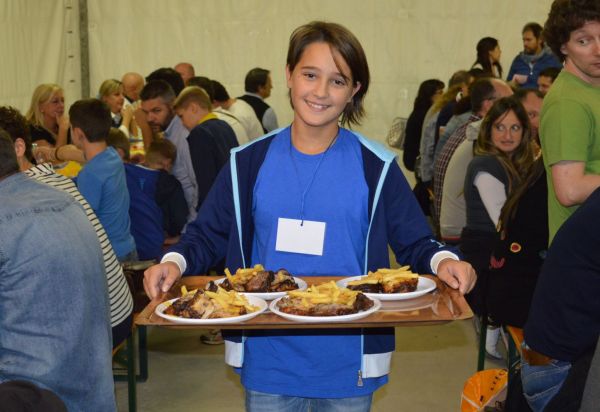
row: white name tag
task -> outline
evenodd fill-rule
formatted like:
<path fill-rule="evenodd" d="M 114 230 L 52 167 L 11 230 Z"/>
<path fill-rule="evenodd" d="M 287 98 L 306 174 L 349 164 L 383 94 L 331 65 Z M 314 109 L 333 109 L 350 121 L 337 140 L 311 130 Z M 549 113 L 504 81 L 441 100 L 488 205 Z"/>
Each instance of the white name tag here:
<path fill-rule="evenodd" d="M 279 218 L 277 231 L 276 246 L 277 251 L 306 254 L 322 256 L 323 252 L 324 241 L 326 222 L 321 222 L 304 220 L 304 223 L 300 220 L 294 219 Z"/>

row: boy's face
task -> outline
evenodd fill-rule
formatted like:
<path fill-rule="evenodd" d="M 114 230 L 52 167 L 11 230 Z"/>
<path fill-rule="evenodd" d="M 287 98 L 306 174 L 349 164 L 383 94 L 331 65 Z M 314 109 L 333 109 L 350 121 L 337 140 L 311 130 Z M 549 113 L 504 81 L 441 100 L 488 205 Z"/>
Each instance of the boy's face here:
<path fill-rule="evenodd" d="M 571 73 L 577 76 L 584 81 L 595 86 L 600 86 L 600 21 L 588 21 L 581 27 L 570 33 L 570 38 L 561 48 L 561 52 L 566 56 L 565 63 L 565 69 Z"/>
<path fill-rule="evenodd" d="M 294 122 L 300 125 L 319 129 L 328 128 L 337 130 L 337 120 L 354 95 L 359 90 L 360 85 L 353 86 L 351 78 L 351 71 L 347 64 L 337 51 L 333 52 L 329 44 L 322 42 L 314 42 L 306 47 L 300 59 L 292 71 L 286 66 L 287 85 L 290 90 L 291 103 L 294 109 Z"/>
<path fill-rule="evenodd" d="M 200 109 L 199 105 L 191 101 L 186 107 L 181 107 L 176 109 L 176 113 L 181 119 L 184 126 L 191 131 L 199 123 L 203 116 Z"/>

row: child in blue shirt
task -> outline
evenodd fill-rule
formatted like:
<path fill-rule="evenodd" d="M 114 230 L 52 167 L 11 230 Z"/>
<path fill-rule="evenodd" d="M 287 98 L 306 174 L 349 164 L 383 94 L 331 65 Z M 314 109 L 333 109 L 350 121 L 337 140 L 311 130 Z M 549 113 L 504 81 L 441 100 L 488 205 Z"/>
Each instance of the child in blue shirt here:
<path fill-rule="evenodd" d="M 78 189 L 88 202 L 98 217 L 105 230 L 119 261 L 137 260 L 135 243 L 130 231 L 129 204 L 130 200 L 126 184 L 125 173 L 121 159 L 115 149 L 107 146 L 106 140 L 112 123 L 110 112 L 106 104 L 96 99 L 83 99 L 74 103 L 69 110 L 73 143 L 82 151 L 87 162 L 79 174 L 77 180 Z"/>
<path fill-rule="evenodd" d="M 466 293 L 473 287 L 475 275 L 471 266 L 434 240 L 420 208 L 395 160 L 395 155 L 376 143 L 338 125 L 357 124 L 364 115 L 363 100 L 369 85 L 369 71 L 362 45 L 345 27 L 333 23 L 313 22 L 297 28 L 290 38 L 286 74 L 294 116 L 293 124 L 231 151 L 230 161 L 219 174 L 195 221 L 190 223 L 180 242 L 169 250 L 160 263 L 146 271 L 144 285 L 149 296 L 154 297 L 166 290 L 183 274 L 201 273 L 224 256 L 228 268 L 248 267 L 260 262 L 269 268 L 284 267 L 294 273 L 310 276 L 323 275 L 350 276 L 389 266 L 388 244 L 393 248 L 398 262 L 411 265 L 418 273 L 435 273 L 452 287 Z M 246 390 L 246 409 L 251 412 L 276 410 L 285 411 L 307 410 L 364 412 L 369 410 L 373 392 L 387 382 L 394 341 L 393 328 L 378 328 L 369 330 L 355 329 L 265 330 L 222 333 L 226 340 L 226 362 L 235 367 Z M 310 238 L 310 246 L 280 240 L 296 236 Z M 315 228 L 306 234 L 307 227 Z"/>

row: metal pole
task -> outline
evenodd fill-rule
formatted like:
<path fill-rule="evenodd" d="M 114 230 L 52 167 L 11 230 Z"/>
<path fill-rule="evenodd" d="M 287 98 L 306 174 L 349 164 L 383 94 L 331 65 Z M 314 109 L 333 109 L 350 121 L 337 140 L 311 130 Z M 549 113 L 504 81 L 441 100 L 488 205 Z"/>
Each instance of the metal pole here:
<path fill-rule="evenodd" d="M 81 85 L 81 97 L 86 98 L 90 96 L 90 79 L 89 56 L 89 44 L 88 21 L 88 7 L 87 0 L 79 0 L 79 21 L 80 43 L 80 63 Z"/>

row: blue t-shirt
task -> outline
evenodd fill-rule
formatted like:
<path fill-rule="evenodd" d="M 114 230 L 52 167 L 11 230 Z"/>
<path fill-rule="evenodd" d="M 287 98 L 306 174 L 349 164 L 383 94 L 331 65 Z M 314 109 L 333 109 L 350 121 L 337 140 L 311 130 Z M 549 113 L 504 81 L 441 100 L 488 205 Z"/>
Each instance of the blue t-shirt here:
<path fill-rule="evenodd" d="M 114 148 L 108 147 L 103 152 L 97 155 L 85 165 L 78 175 L 77 182 L 78 189 L 88 202 L 98 217 L 105 230 L 116 255 L 120 259 L 135 250 L 135 243 L 130 231 L 129 205 L 130 201 L 123 163 Z"/>
<path fill-rule="evenodd" d="M 132 164 L 125 164 L 127 186 L 130 197 L 130 203 L 129 214 L 131 222 L 131 233 L 135 241 L 138 256 L 140 260 L 146 260 L 157 259 L 161 254 L 165 236 L 163 230 L 163 214 L 155 199 L 159 174 L 159 170 L 150 169 L 140 165 Z"/>
<path fill-rule="evenodd" d="M 364 175 L 360 142 L 348 130 L 340 129 L 337 140 L 325 154 L 304 155 L 291 146 L 289 127 L 278 134 L 272 141 L 254 187 L 253 215 L 256 228 L 253 247 L 252 264 L 260 263 L 271 269 L 285 268 L 294 274 L 306 276 L 327 275 L 348 276 L 362 274 L 368 226 L 368 207 L 369 191 Z M 363 379 L 363 386 L 358 386 L 358 373 L 361 368 L 362 351 L 360 329 L 251 331 L 247 333 L 241 377 L 243 385 L 250 390 L 293 396 L 330 398 L 362 396 L 373 392 L 387 381 L 387 377 Z M 303 219 L 311 221 L 326 222 L 323 256 L 275 251 L 278 218 L 301 219 L 301 194 L 306 190 Z"/>

